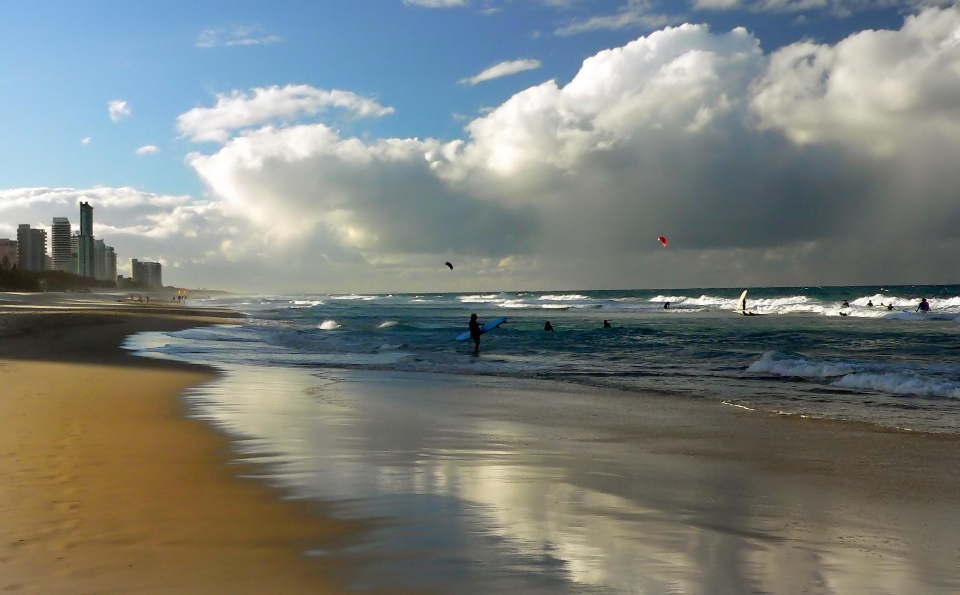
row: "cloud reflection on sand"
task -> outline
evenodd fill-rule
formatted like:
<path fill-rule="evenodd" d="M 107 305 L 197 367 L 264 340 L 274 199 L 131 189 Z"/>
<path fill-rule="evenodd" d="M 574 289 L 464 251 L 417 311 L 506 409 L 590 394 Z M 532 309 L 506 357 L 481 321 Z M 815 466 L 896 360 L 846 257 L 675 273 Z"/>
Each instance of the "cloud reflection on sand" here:
<path fill-rule="evenodd" d="M 875 522 L 889 511 L 868 502 L 838 503 L 831 494 L 749 474 L 741 465 L 659 452 L 670 440 L 653 442 L 654 448 L 595 431 L 593 421 L 570 415 L 560 402 L 579 397 L 521 390 L 516 381 L 403 374 L 363 373 L 240 366 L 226 368 L 224 377 L 187 395 L 195 414 L 235 436 L 244 455 L 264 457 L 263 477 L 297 497 L 322 500 L 340 516 L 382 519 L 365 541 L 332 556 L 368 556 L 354 587 L 405 586 L 471 593 L 744 593 L 748 592 L 877 593 L 950 593 L 957 587 L 947 554 L 931 556 L 928 533 L 915 534 Z M 951 537 L 939 546 L 948 554 L 957 542 Z"/>

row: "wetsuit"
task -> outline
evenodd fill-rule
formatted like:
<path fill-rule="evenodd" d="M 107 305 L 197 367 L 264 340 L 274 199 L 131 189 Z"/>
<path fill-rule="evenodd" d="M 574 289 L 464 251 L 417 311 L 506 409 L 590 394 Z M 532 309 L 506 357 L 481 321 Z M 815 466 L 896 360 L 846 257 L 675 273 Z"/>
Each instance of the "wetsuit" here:
<path fill-rule="evenodd" d="M 480 326 L 479 322 L 475 319 L 471 319 L 469 323 L 470 338 L 474 341 L 475 345 L 475 351 L 479 350 L 480 339 L 481 333 Z"/>

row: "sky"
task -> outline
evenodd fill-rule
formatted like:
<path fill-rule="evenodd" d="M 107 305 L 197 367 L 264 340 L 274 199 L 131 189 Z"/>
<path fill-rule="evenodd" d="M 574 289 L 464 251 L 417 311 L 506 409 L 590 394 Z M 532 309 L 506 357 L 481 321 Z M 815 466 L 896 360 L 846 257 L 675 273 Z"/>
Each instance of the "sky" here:
<path fill-rule="evenodd" d="M 960 283 L 960 6 L 937 0 L 545 0 L 109 1 L 37 1 L 0 4 L 0 237 L 15 238 L 17 224 L 49 228 L 53 216 L 68 216 L 76 228 L 81 200 L 94 206 L 94 235 L 117 249 L 119 270 L 128 275 L 132 258 L 162 262 L 165 285 L 263 293 L 408 292 Z"/>

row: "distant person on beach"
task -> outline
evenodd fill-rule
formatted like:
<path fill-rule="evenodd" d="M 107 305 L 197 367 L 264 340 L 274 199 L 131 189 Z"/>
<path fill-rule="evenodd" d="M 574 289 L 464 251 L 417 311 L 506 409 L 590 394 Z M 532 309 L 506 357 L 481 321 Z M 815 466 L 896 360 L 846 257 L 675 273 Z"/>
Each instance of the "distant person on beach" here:
<path fill-rule="evenodd" d="M 546 321 L 544 327 L 544 331 L 551 332 L 555 331 L 551 324 L 550 321 Z"/>
<path fill-rule="evenodd" d="M 469 326 L 470 338 L 474 341 L 475 345 L 473 353 L 479 353 L 480 339 L 481 334 L 480 325 L 477 319 L 477 315 L 473 312 L 470 319 Z"/>
<path fill-rule="evenodd" d="M 603 323 L 603 328 L 611 328 L 611 324 L 607 321 L 609 320 L 604 320 Z"/>
<path fill-rule="evenodd" d="M 930 306 L 926 298 L 922 298 L 921 301 L 916 310 L 924 314 L 928 313 Z"/>

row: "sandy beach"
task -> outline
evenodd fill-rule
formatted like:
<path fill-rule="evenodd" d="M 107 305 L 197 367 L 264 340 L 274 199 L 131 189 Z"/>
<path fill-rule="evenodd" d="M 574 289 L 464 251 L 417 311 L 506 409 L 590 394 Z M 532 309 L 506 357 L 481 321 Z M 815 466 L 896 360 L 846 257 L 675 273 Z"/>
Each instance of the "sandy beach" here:
<path fill-rule="evenodd" d="M 138 358 L 119 348 L 126 335 L 147 330 L 175 330 L 206 324 L 235 322 L 233 313 L 156 305 L 111 304 L 101 300 L 75 300 L 46 296 L 5 296 L 0 302 L 0 512 L 0 590 L 21 593 L 339 593 L 338 567 L 301 555 L 307 549 L 347 542 L 358 530 L 358 524 L 328 520 L 306 506 L 279 501 L 279 494 L 253 481 L 238 479 L 246 467 L 226 464 L 230 457 L 225 439 L 197 421 L 187 420 L 177 395 L 186 387 L 210 380 L 215 375 L 204 367 Z"/>

